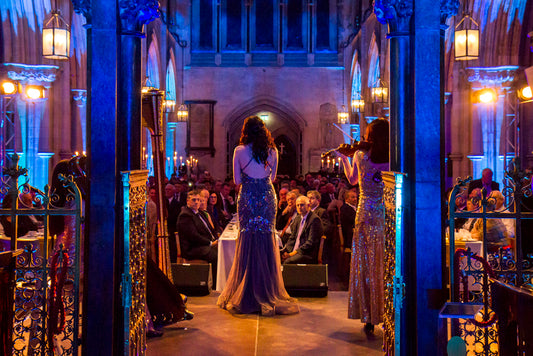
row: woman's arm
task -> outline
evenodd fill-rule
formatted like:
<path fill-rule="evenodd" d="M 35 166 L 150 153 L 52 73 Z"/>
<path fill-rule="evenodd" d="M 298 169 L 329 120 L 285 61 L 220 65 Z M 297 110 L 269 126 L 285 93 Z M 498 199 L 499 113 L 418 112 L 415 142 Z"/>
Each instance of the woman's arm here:
<path fill-rule="evenodd" d="M 272 182 L 275 178 L 277 173 L 278 163 L 278 152 L 276 148 L 272 149 L 271 149 L 268 160 L 271 168 L 271 172 L 270 176 Z"/>
<path fill-rule="evenodd" d="M 234 151 L 233 164 L 233 171 L 234 183 L 237 185 L 241 184 L 241 171 L 240 160 L 241 152 L 242 152 L 240 148 L 242 146 L 237 146 Z"/>
<path fill-rule="evenodd" d="M 344 171 L 347 178 L 349 182 L 353 185 L 357 184 L 358 180 L 358 170 L 356 162 L 356 155 L 358 151 L 355 152 L 352 160 L 352 164 L 350 164 L 348 157 L 342 154 L 337 151 L 338 156 L 340 157 L 343 163 Z"/>

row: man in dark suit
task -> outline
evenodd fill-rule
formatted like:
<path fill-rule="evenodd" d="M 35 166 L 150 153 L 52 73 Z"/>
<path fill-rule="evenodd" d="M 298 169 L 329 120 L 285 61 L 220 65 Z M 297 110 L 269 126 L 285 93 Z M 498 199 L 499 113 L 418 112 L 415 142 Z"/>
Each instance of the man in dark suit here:
<path fill-rule="evenodd" d="M 479 188 L 481 189 L 485 188 L 486 192 L 486 196 L 488 197 L 490 193 L 494 190 L 499 190 L 499 183 L 492 181 L 493 175 L 493 171 L 489 168 L 485 168 L 482 172 L 482 177 L 483 178 L 471 181 L 468 187 L 468 192 L 469 196 L 473 189 Z"/>
<path fill-rule="evenodd" d="M 181 207 L 176 197 L 176 193 L 174 185 L 169 183 L 165 187 L 165 197 L 167 212 L 167 226 L 169 237 L 169 252 L 170 258 L 172 263 L 175 263 L 177 259 L 177 248 L 175 236 L 177 220 L 179 214 L 181 210 Z"/>
<path fill-rule="evenodd" d="M 183 207 L 177 221 L 177 231 L 179 235 L 182 256 L 186 259 L 198 259 L 208 261 L 211 265 L 213 276 L 213 282 L 215 285 L 216 279 L 217 255 L 218 257 L 217 246 L 218 241 L 208 227 L 208 222 L 202 216 L 199 210 L 201 199 L 200 192 L 196 190 L 188 192 L 187 206 Z"/>
<path fill-rule="evenodd" d="M 309 199 L 305 196 L 299 196 L 296 202 L 296 207 L 298 215 L 291 224 L 291 235 L 282 251 L 282 259 L 284 264 L 293 264 L 306 263 L 310 264 L 318 262 L 318 252 L 321 238 L 323 234 L 322 224 L 319 217 L 309 209 Z"/>
<path fill-rule="evenodd" d="M 325 235 L 329 237 L 331 234 L 332 225 L 326 210 L 322 207 L 320 207 L 320 203 L 321 195 L 318 191 L 314 190 L 307 191 L 307 196 L 309 200 L 310 204 L 309 209 L 313 212 L 319 217 L 322 223 L 323 230 Z"/>
<path fill-rule="evenodd" d="M 344 195 L 344 203 L 341 207 L 340 210 L 339 218 L 344 241 L 344 248 L 352 249 L 352 242 L 355 224 L 355 220 L 357 207 L 357 193 L 351 190 L 347 190 Z"/>
<path fill-rule="evenodd" d="M 331 183 L 327 183 L 325 187 L 326 192 L 321 195 L 321 199 L 320 206 L 325 209 L 327 209 L 330 203 L 334 200 L 336 200 L 335 191 L 335 186 Z"/>

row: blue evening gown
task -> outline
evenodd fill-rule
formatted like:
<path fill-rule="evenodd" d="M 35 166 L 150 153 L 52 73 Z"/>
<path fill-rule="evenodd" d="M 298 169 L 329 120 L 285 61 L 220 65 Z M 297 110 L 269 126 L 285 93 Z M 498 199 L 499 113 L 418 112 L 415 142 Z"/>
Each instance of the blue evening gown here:
<path fill-rule="evenodd" d="M 276 242 L 274 229 L 277 200 L 270 177 L 260 178 L 251 178 L 242 172 L 242 183 L 238 200 L 239 230 L 234 261 L 225 287 L 218 299 L 217 305 L 233 313 L 254 313 L 258 312 L 263 315 L 286 314 L 299 313 L 299 308 L 295 300 L 289 296 L 284 286 L 281 273 L 279 249 Z"/>

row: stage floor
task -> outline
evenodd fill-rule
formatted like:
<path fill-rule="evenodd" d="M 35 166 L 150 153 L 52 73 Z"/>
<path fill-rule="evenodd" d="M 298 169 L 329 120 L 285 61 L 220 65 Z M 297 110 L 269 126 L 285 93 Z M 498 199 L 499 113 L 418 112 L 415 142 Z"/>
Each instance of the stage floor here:
<path fill-rule="evenodd" d="M 147 355 L 157 356 L 176 355 L 255 355 L 291 355 L 362 355 L 367 356 L 382 355 L 382 328 L 376 327 L 375 336 L 367 337 L 363 331 L 363 324 L 358 320 L 347 319 L 348 291 L 330 291 L 326 298 L 299 298 L 301 312 L 297 315 L 266 317 L 255 315 L 233 315 L 217 307 L 216 302 L 219 293 L 213 292 L 207 297 L 189 297 L 188 308 L 195 313 L 194 319 L 165 327 L 163 337 L 148 339 Z"/>

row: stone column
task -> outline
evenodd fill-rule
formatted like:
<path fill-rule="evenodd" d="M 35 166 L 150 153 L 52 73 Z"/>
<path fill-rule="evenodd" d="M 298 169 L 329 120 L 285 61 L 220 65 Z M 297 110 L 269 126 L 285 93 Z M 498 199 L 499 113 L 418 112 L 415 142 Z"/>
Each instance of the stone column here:
<path fill-rule="evenodd" d="M 490 168 L 493 172 L 493 180 L 502 184 L 504 176 L 504 170 L 505 166 L 501 149 L 506 149 L 505 140 L 506 140 L 505 131 L 501 129 L 507 124 L 505 96 L 511 85 L 518 70 L 518 66 L 502 66 L 498 67 L 475 67 L 467 68 L 468 80 L 472 85 L 471 91 L 479 90 L 486 88 L 491 88 L 495 90 L 497 97 L 497 101 L 493 103 L 472 103 L 473 107 L 472 109 L 473 123 L 479 123 L 472 126 L 472 135 L 473 151 L 477 153 L 467 156 L 473 163 L 473 179 L 480 179 L 483 168 Z"/>
<path fill-rule="evenodd" d="M 82 151 L 85 152 L 87 151 L 87 124 L 86 120 L 87 116 L 86 104 L 87 100 L 87 90 L 83 89 L 71 89 L 73 95 L 73 99 L 78 109 L 76 115 L 79 120 L 81 130 L 82 142 Z"/>
<path fill-rule="evenodd" d="M 26 98 L 24 93 L 19 93 L 17 101 L 17 109 L 20 121 L 20 131 L 21 147 L 23 152 L 20 166 L 28 169 L 29 181 L 30 184 L 42 190 L 48 182 L 49 171 L 48 160 L 44 163 L 38 156 L 40 146 L 48 146 L 40 142 L 44 139 L 46 144 L 47 137 L 42 137 L 41 132 L 41 127 L 45 114 L 46 106 L 49 102 L 47 98 L 48 90 L 56 78 L 57 66 L 43 65 L 6 64 L 8 77 L 12 80 L 20 82 L 23 90 L 30 85 L 35 85 L 45 87 L 45 97 L 40 99 L 32 99 Z"/>
<path fill-rule="evenodd" d="M 88 258 L 85 272 L 86 309 L 87 320 L 84 329 L 83 355 L 119 355 L 124 353 L 124 321 L 120 287 L 123 269 L 124 229 L 124 213 L 122 187 L 120 172 L 139 169 L 141 164 L 141 128 L 140 111 L 141 89 L 141 46 L 142 26 L 156 17 L 159 4 L 156 0 L 135 0 L 97 1 L 73 0 L 74 10 L 84 15 L 87 21 L 88 75 L 87 127 L 89 139 L 88 145 L 89 187 L 85 227 L 87 232 L 86 251 Z"/>
<path fill-rule="evenodd" d="M 391 170 L 406 173 L 407 182 L 403 196 L 405 203 L 402 245 L 403 266 L 396 266 L 402 269 L 406 290 L 404 303 L 401 312 L 399 341 L 401 354 L 427 355 L 434 353 L 438 340 L 438 313 L 443 301 L 438 298 L 443 296 L 443 245 L 441 200 L 444 162 L 443 151 L 443 102 L 444 98 L 443 81 L 443 43 L 441 29 L 445 19 L 458 9 L 458 1 L 441 1 L 442 9 L 430 0 L 376 0 L 375 9 L 378 20 L 389 25 L 390 51 L 390 82 L 391 162 Z"/>
<path fill-rule="evenodd" d="M 167 122 L 166 139 L 166 170 L 165 172 L 166 176 L 170 178 L 171 175 L 174 171 L 175 164 L 174 163 L 174 153 L 175 151 L 177 156 L 177 151 L 175 145 L 175 140 L 174 140 L 176 129 L 179 123 L 175 122 Z M 176 160 L 176 163 L 179 164 L 179 160 Z M 169 116 L 167 115 L 167 121 Z"/>

